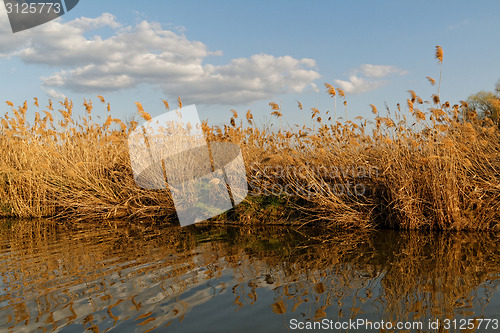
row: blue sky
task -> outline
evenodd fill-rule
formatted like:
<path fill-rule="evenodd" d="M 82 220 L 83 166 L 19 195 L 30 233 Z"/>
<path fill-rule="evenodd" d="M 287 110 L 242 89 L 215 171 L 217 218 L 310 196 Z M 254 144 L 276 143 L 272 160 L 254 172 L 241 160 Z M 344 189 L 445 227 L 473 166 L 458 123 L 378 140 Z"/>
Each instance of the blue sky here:
<path fill-rule="evenodd" d="M 185 105 L 196 103 L 201 118 L 215 124 L 227 121 L 233 108 L 243 115 L 249 108 L 260 122 L 270 113 L 269 101 L 281 104 L 285 122 L 301 124 L 310 117 L 309 109 L 313 107 L 333 113 L 333 101 L 327 94 L 323 84 L 327 82 L 346 91 L 349 119 L 359 116 L 373 118 L 369 104 L 373 104 L 382 111 L 386 102 L 393 110 L 398 102 L 406 106 L 407 90 L 412 89 L 425 100 L 437 91 L 427 82 L 426 75 L 439 80 L 439 66 L 434 56 L 435 45 L 442 45 L 444 53 L 441 99 L 455 103 L 480 90 L 492 90 L 500 76 L 500 46 L 498 34 L 500 30 L 500 3 L 496 1 L 411 1 L 144 1 L 98 1 L 81 0 L 77 7 L 59 19 L 23 32 L 12 34 L 4 9 L 0 9 L 0 71 L 2 75 L 0 113 L 8 112 L 9 108 L 3 101 L 9 100 L 18 105 L 37 96 L 44 106 L 48 99 L 68 96 L 83 116 L 83 98 L 92 99 L 97 111 L 104 113 L 106 107 L 98 102 L 97 95 L 103 95 L 110 104 L 114 115 L 127 118 L 136 113 L 135 102 L 142 102 L 146 110 L 155 116 L 164 112 L 162 98 L 174 106 L 179 95 Z M 337 115 L 344 116 L 343 100 L 337 99 Z M 297 100 L 303 104 L 306 115 L 297 109 Z"/>

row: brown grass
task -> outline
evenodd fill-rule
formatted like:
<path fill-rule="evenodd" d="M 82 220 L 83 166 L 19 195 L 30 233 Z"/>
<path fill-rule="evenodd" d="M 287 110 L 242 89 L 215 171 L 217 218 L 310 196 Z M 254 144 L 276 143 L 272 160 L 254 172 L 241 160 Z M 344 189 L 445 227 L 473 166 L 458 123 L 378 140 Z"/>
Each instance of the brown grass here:
<path fill-rule="evenodd" d="M 203 129 L 209 141 L 230 141 L 240 145 L 246 165 L 251 194 L 237 209 L 220 219 L 239 222 L 319 223 L 328 227 L 359 228 L 384 227 L 412 229 L 498 229 L 500 214 L 500 153 L 498 125 L 488 118 L 480 120 L 475 114 L 466 114 L 467 104 L 442 103 L 438 92 L 428 103 L 410 89 L 406 110 L 398 106 L 397 111 L 382 115 L 375 105 L 370 105 L 376 116 L 373 122 L 360 117 L 342 122 L 312 107 L 313 128 L 298 125 L 293 129 L 282 129 L 283 109 L 274 102 L 269 103 L 271 113 L 279 122 L 279 131 L 256 127 L 250 109 L 246 114 L 247 125 L 236 122 L 237 112 L 231 109 L 231 120 L 223 128 L 203 123 Z M 35 122 L 27 122 L 28 102 L 16 108 L 10 101 L 11 112 L 0 118 L 0 209 L 3 216 L 30 217 L 50 217 L 69 220 L 80 220 L 130 218 L 148 218 L 175 221 L 175 211 L 169 194 L 164 191 L 140 189 L 134 182 L 128 154 L 127 139 L 129 133 L 139 124 L 135 119 L 125 122 L 108 115 L 104 122 L 92 116 L 92 100 L 84 100 L 85 116 L 78 118 L 73 113 L 73 102 L 67 99 L 59 102 L 59 109 L 55 111 L 52 101 L 44 109 L 34 99 Z M 140 103 L 136 103 L 141 121 L 152 119 Z M 336 98 L 334 86 L 325 84 L 328 93 Z M 442 49 L 437 48 L 436 56 L 442 66 Z M 105 103 L 104 97 L 98 96 L 100 102 Z"/>

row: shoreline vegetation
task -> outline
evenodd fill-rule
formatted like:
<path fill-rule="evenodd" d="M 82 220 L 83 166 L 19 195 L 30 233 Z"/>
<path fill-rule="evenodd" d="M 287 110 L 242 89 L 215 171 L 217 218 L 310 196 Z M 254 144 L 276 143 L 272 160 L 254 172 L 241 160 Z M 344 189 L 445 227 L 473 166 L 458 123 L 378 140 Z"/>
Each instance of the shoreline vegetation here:
<path fill-rule="evenodd" d="M 310 224 L 330 228 L 377 228 L 455 230 L 500 230 L 500 133 L 498 120 L 487 116 L 481 117 L 462 100 L 457 104 L 439 100 L 439 81 L 436 94 L 427 102 L 410 89 L 406 103 L 392 110 L 387 107 L 383 115 L 371 104 L 375 118 L 372 122 L 362 117 L 337 121 L 337 113 L 347 113 L 346 96 L 341 89 L 324 84 L 335 105 L 335 110 L 325 112 L 311 107 L 310 114 L 314 124 L 310 127 L 296 125 L 292 130 L 281 127 L 283 109 L 274 102 L 269 103 L 272 117 L 279 123 L 279 130 L 256 127 L 250 109 L 243 117 L 233 110 L 228 124 L 221 127 L 202 125 L 208 142 L 232 142 L 240 145 L 246 169 L 250 195 L 236 208 L 214 219 L 209 223 L 266 224 Z M 124 121 L 108 115 L 103 121 L 92 115 L 93 101 L 84 99 L 85 116 L 77 117 L 73 114 L 73 102 L 68 99 L 42 107 L 36 97 L 32 107 L 27 102 L 16 108 L 12 102 L 6 101 L 12 110 L 0 118 L 0 216 L 23 218 L 50 218 L 69 223 L 87 221 L 126 219 L 132 221 L 176 222 L 175 210 L 169 191 L 141 189 L 135 184 L 130 164 L 127 142 L 128 136 L 138 125 L 138 121 L 146 121 L 152 118 L 137 102 L 138 115 L 132 120 Z M 27 121 L 28 108 L 36 108 L 34 122 Z M 442 48 L 436 47 L 436 57 L 442 65 Z M 110 111 L 111 107 L 101 95 L 97 97 Z M 308 113 L 299 101 L 298 109 Z M 435 84 L 434 79 L 428 77 L 431 84 Z M 178 106 L 183 107 L 179 97 Z"/>

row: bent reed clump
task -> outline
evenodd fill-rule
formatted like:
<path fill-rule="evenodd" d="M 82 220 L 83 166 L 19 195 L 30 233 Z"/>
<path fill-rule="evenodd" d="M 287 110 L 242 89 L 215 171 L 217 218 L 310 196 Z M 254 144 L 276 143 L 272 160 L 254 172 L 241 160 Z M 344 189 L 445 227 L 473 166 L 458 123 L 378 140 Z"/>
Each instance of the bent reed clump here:
<path fill-rule="evenodd" d="M 315 125 L 286 129 L 282 127 L 283 112 L 278 104 L 270 102 L 271 115 L 279 121 L 279 130 L 256 127 L 250 109 L 243 122 L 234 109 L 228 124 L 222 127 L 202 125 L 208 142 L 226 141 L 239 144 L 247 169 L 249 195 L 241 205 L 213 221 L 245 224 L 254 222 L 320 225 L 331 228 L 362 228 L 385 227 L 404 229 L 429 229 L 450 230 L 473 229 L 500 229 L 500 132 L 497 124 L 488 117 L 481 119 L 462 101 L 458 104 L 442 103 L 439 94 L 432 95 L 431 101 L 425 101 L 411 90 L 405 106 L 398 105 L 394 113 L 388 108 L 382 116 L 375 105 L 371 105 L 375 118 L 373 122 L 361 117 L 341 122 L 337 120 L 337 96 L 343 100 L 344 112 L 348 115 L 345 92 L 326 83 L 327 92 L 335 99 L 335 116 L 311 107 L 311 117 Z M 173 202 L 168 191 L 141 189 L 135 184 L 129 158 L 127 137 L 138 125 L 137 120 L 123 121 L 108 115 L 105 121 L 94 120 L 92 100 L 83 102 L 87 115 L 78 118 L 73 115 L 73 102 L 67 99 L 61 102 L 57 111 L 51 101 L 42 112 L 36 111 L 34 123 L 27 122 L 28 102 L 17 108 L 7 100 L 13 111 L 0 118 L 0 215 L 24 218 L 49 217 L 67 221 L 128 218 L 176 221 Z M 136 103 L 140 120 L 152 119 L 140 103 Z M 35 97 L 34 108 L 41 109 Z M 297 107 L 305 112 L 300 101 Z M 105 104 L 103 96 L 97 96 Z"/>

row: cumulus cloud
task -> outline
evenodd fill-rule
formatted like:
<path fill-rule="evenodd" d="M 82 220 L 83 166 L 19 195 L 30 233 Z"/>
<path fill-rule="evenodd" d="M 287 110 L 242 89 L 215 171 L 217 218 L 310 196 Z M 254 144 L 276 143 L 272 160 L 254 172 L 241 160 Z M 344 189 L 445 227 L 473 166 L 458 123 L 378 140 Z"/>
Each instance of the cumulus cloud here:
<path fill-rule="evenodd" d="M 354 94 L 359 94 L 376 89 L 388 84 L 388 80 L 372 80 L 395 75 L 404 75 L 409 72 L 390 65 L 382 65 L 364 64 L 352 71 L 348 81 L 338 79 L 333 81 L 347 93 Z"/>
<path fill-rule="evenodd" d="M 149 84 L 162 90 L 167 96 L 174 97 L 179 96 L 192 102 L 210 104 L 235 104 L 252 102 L 261 99 L 268 99 L 277 94 L 288 93 L 300 93 L 317 87 L 312 82 L 320 77 L 313 59 L 297 59 L 290 56 L 278 57 L 266 54 L 255 54 L 248 58 L 233 59 L 224 65 L 213 65 L 207 62 L 207 57 L 221 55 L 221 51 L 211 52 L 203 42 L 189 40 L 186 36 L 178 32 L 164 29 L 160 24 L 143 21 L 134 26 L 122 26 L 113 15 L 106 13 L 96 18 L 81 18 L 65 23 L 60 20 L 52 21 L 39 27 L 15 34 L 0 35 L 0 56 L 16 56 L 26 63 L 47 65 L 57 68 L 51 75 L 41 78 L 43 86 L 47 91 L 66 90 L 87 93 L 101 93 L 136 87 L 140 84 Z M 92 31 L 102 28 L 111 29 L 111 37 L 106 38 L 96 35 L 89 37 Z"/>

